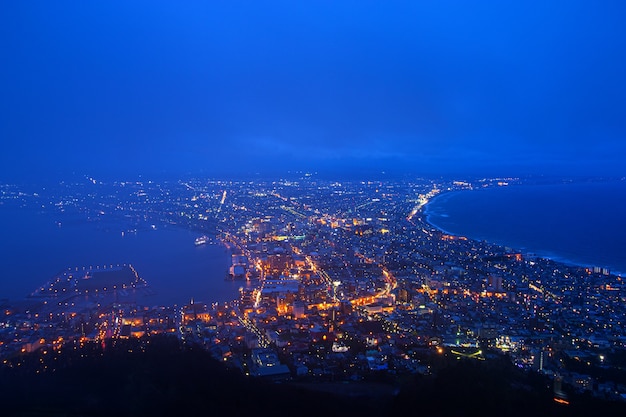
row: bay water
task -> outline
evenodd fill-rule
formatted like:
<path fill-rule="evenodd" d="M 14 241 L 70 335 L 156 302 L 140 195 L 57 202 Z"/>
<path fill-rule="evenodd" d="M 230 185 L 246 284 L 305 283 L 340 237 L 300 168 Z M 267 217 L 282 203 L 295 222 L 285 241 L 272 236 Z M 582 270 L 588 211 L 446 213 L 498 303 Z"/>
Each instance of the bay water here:
<path fill-rule="evenodd" d="M 429 222 L 434 226 L 449 233 L 486 241 L 570 264 L 593 267 L 598 266 L 608 268 L 614 273 L 623 275 L 626 271 L 626 181 L 566 183 L 547 185 L 521 185 L 449 192 L 439 195 L 426 206 L 425 213 Z"/>
<path fill-rule="evenodd" d="M 150 225 L 137 229 L 129 229 L 130 226 L 119 220 L 105 220 L 90 222 L 77 215 L 2 208 L 0 215 L 0 298 L 11 299 L 21 299 L 65 269 L 123 264 L 132 264 L 140 276 L 148 282 L 152 293 L 145 302 L 150 305 L 182 305 L 193 299 L 198 302 L 227 302 L 238 297 L 240 287 L 246 283 L 226 279 L 230 262 L 230 255 L 226 247 L 218 243 L 195 246 L 194 241 L 200 234 L 170 225 Z"/>

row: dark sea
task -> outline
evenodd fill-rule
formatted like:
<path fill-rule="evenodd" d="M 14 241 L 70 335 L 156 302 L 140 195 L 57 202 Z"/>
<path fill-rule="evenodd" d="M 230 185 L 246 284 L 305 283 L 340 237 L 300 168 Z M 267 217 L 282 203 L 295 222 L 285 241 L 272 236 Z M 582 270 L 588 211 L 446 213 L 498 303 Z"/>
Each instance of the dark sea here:
<path fill-rule="evenodd" d="M 443 193 L 427 205 L 425 214 L 432 225 L 449 233 L 486 241 L 570 264 L 606 267 L 613 273 L 624 275 L 626 271 L 626 181 L 574 183 L 552 185 L 522 185 Z"/>
<path fill-rule="evenodd" d="M 225 279 L 230 265 L 230 254 L 225 246 L 215 243 L 196 246 L 193 241 L 200 234 L 169 225 L 157 225 L 154 231 L 150 224 L 135 230 L 122 221 L 110 220 L 88 221 L 78 215 L 68 215 L 1 208 L 0 216 L 0 298 L 22 299 L 66 268 L 127 264 L 132 264 L 140 276 L 147 281 L 153 294 L 145 297 L 142 301 L 145 305 L 179 305 L 188 303 L 192 297 L 197 302 L 225 302 L 238 298 L 238 290 L 244 283 Z"/>

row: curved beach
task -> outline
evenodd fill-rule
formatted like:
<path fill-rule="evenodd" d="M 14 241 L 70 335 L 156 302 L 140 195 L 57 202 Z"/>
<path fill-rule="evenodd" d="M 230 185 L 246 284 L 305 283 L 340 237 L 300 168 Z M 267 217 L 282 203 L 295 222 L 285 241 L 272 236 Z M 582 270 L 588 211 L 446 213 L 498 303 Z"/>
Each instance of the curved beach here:
<path fill-rule="evenodd" d="M 622 217 L 619 201 L 626 201 L 626 184 L 622 182 L 592 183 L 545 185 L 523 185 L 476 190 L 455 191 L 442 193 L 433 199 L 422 209 L 426 222 L 442 232 L 453 235 L 462 235 L 475 240 L 484 241 L 518 250 L 524 253 L 533 254 L 567 264 L 588 267 L 598 266 L 610 269 L 614 275 L 626 270 L 626 259 L 622 256 L 626 251 L 626 220 Z"/>

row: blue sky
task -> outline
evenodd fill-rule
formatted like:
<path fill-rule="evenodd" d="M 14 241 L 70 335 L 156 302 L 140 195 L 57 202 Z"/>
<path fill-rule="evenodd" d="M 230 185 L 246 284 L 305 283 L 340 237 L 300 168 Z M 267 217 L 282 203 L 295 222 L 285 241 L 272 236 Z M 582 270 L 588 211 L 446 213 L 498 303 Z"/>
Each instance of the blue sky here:
<path fill-rule="evenodd" d="M 196 173 L 224 176 L 293 171 L 362 172 L 411 172 L 419 175 L 626 174 L 623 161 L 626 148 L 626 3 L 618 1 L 443 1 L 392 2 L 342 1 L 301 2 L 287 1 L 172 2 L 168 1 L 40 2 L 9 1 L 0 3 L 0 134 L 2 138 L 0 177 L 63 175 L 72 172 L 113 176 Z"/>

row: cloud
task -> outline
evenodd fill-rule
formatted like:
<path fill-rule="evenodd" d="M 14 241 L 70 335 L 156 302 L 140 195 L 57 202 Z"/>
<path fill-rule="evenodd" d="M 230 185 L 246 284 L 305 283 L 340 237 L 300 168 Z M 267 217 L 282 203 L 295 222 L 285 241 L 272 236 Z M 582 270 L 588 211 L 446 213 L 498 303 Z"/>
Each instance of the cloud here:
<path fill-rule="evenodd" d="M 231 4 L 192 2 L 180 6 L 159 2 L 111 2 L 67 8 L 41 3 L 37 9 L 16 3 L 0 5 L 0 45 L 4 65 L 0 66 L 0 135 L 9 143 L 0 157 L 4 174 L 25 169 L 27 161 L 38 161 L 32 169 L 88 168 L 183 171 L 212 169 L 230 172 L 304 166 L 433 167 L 440 170 L 512 169 L 519 165 L 541 169 L 557 162 L 569 168 L 608 158 L 614 164 L 626 151 L 626 104 L 625 9 L 620 2 L 591 3 L 578 1 L 519 4 L 462 1 L 373 3 L 344 1 L 324 3 L 283 2 Z"/>

